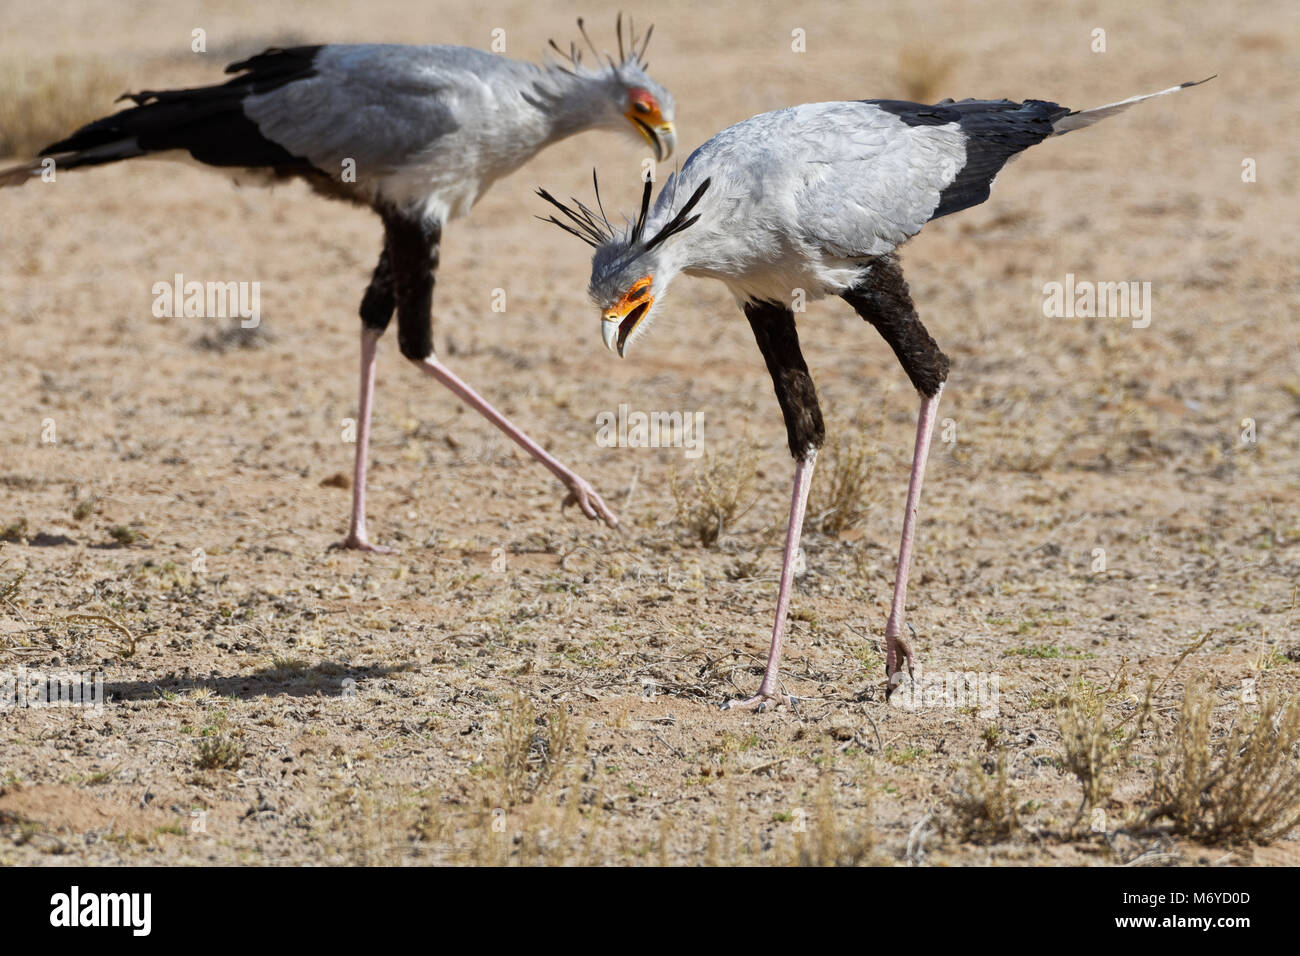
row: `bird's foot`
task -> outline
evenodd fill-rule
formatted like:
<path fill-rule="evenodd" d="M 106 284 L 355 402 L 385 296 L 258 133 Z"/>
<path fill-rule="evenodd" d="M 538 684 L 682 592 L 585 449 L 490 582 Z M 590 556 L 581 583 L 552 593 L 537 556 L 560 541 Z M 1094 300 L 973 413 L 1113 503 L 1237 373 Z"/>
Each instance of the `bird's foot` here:
<path fill-rule="evenodd" d="M 886 628 L 886 672 L 887 678 L 886 701 L 900 684 L 903 676 L 902 667 L 905 663 L 909 679 L 913 677 L 914 656 L 909 644 L 902 639 L 894 622 L 890 621 Z"/>
<path fill-rule="evenodd" d="M 761 692 L 749 698 L 741 700 L 729 700 L 720 705 L 720 710 L 753 710 L 757 713 L 764 713 L 769 707 L 775 708 L 784 704 L 790 706 L 795 713 L 799 714 L 798 698 L 784 693 L 766 693 Z"/>
<path fill-rule="evenodd" d="M 397 553 L 396 549 L 371 543 L 364 534 L 350 533 L 346 539 L 331 546 L 331 548 L 353 550 L 378 554 L 393 554 Z"/>
<path fill-rule="evenodd" d="M 581 511 L 589 518 L 602 520 L 611 528 L 617 527 L 618 519 L 587 481 L 576 475 L 572 475 L 566 482 L 570 491 L 560 506 L 562 510 L 572 504 L 577 504 Z"/>

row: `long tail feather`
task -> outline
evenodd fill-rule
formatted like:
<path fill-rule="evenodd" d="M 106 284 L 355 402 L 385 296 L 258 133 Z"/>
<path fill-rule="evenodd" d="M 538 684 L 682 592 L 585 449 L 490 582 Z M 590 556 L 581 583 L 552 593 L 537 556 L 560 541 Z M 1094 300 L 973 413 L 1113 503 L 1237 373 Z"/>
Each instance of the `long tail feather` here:
<path fill-rule="evenodd" d="M 68 169 L 104 164 L 138 156 L 144 153 L 134 138 L 124 138 L 85 149 L 65 151 L 45 155 L 19 165 L 0 170 L 0 188 L 18 186 L 42 176 L 52 159 L 55 173 Z"/>
<path fill-rule="evenodd" d="M 1199 81 L 1191 81 L 1150 94 L 1136 96 L 1114 103 L 1091 109 L 1072 112 L 1053 122 L 1053 135 L 1060 135 L 1070 131 L 1087 127 L 1124 111 L 1142 101 L 1176 92 L 1181 90 L 1200 85 L 1214 78 L 1218 74 Z"/>
<path fill-rule="evenodd" d="M 40 161 L 30 161 L 23 164 L 0 170 L 0 188 L 17 186 L 21 186 L 31 179 L 39 176 L 42 168 Z"/>
<path fill-rule="evenodd" d="M 307 163 L 265 137 L 241 108 L 245 96 L 262 93 L 315 74 L 314 59 L 321 47 L 305 46 L 288 49 L 274 48 L 228 67 L 225 72 L 239 74 L 223 84 L 198 88 L 131 93 L 120 97 L 136 104 L 88 124 L 41 151 L 41 156 L 55 159 L 56 171 L 115 162 L 151 153 L 183 150 L 199 161 L 215 166 L 295 168 Z M 0 171 L 0 187 L 20 185 L 42 172 L 45 167 L 39 159 Z"/>

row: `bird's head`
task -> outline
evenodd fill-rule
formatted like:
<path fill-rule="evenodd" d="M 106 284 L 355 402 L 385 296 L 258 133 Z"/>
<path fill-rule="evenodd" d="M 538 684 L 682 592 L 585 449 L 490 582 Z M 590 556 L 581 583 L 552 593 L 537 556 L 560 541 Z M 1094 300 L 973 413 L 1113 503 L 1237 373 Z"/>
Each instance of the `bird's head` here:
<path fill-rule="evenodd" d="M 649 77 L 642 66 L 634 60 L 629 60 L 615 70 L 622 88 L 619 105 L 623 107 L 622 114 L 636 134 L 645 139 L 654 151 L 656 162 L 661 162 L 671 157 L 676 145 L 676 131 L 674 121 L 674 103 L 670 93 Z"/>
<path fill-rule="evenodd" d="M 604 215 L 597 188 L 597 212 L 574 198 L 571 206 L 561 203 L 543 189 L 538 194 L 562 212 L 568 221 L 551 216 L 548 220 L 594 247 L 589 295 L 600 311 L 602 335 L 605 345 L 622 357 L 629 345 L 648 329 L 655 314 L 655 307 L 682 266 L 682 260 L 668 240 L 694 224 L 701 217 L 691 214 L 711 183 L 707 178 L 676 211 L 671 212 L 676 189 L 666 199 L 662 194 L 656 214 L 663 212 L 666 220 L 657 230 L 647 228 L 652 183 L 645 182 L 640 212 L 636 220 L 617 234 Z"/>
<path fill-rule="evenodd" d="M 626 42 L 621 13 L 616 24 L 619 54 L 617 61 L 610 54 L 601 54 L 589 38 L 582 18 L 578 20 L 578 28 L 598 62 L 603 59 L 607 65 L 593 71 L 584 66 L 581 48 L 571 43 L 568 51 L 563 50 L 552 40 L 549 45 L 565 62 L 558 66 L 571 74 L 601 78 L 601 87 L 607 91 L 610 122 L 645 140 L 653 150 L 657 161 L 661 162 L 670 157 L 676 145 L 675 112 L 674 100 L 669 91 L 649 76 L 645 54 L 653 29 L 653 24 L 643 36 L 637 33 L 633 22 L 629 18 Z"/>

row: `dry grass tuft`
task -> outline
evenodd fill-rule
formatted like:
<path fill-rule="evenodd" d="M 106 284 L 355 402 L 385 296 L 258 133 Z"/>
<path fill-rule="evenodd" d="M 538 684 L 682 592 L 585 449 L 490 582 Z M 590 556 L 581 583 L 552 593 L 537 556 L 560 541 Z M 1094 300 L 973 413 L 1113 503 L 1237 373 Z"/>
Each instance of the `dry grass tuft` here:
<path fill-rule="evenodd" d="M 197 752 L 194 761 L 195 767 L 200 770 L 237 770 L 242 764 L 245 749 L 239 739 L 242 735 L 242 730 L 231 727 L 229 717 L 224 710 L 214 716 L 211 723 L 202 729 L 200 738 L 196 741 Z"/>
<path fill-rule="evenodd" d="M 678 523 L 687 529 L 705 547 L 713 547 L 725 533 L 728 527 L 746 513 L 754 504 L 758 454 L 752 442 L 744 438 L 716 454 L 708 452 L 689 478 L 681 478 L 675 473 L 669 481 L 676 504 Z"/>
<path fill-rule="evenodd" d="M 939 820 L 940 828 L 957 836 L 961 841 L 983 844 L 1009 840 L 1021 830 L 1016 794 L 1007 775 L 1005 750 L 999 749 L 996 759 L 990 767 L 982 764 L 978 758 L 972 758 L 967 775 L 946 798 L 947 813 Z"/>
<path fill-rule="evenodd" d="M 242 746 L 227 734 L 221 733 L 214 736 L 201 738 L 197 743 L 197 751 L 194 762 L 196 768 L 200 770 L 212 770 L 216 769 L 237 770 L 242 764 L 244 753 Z"/>
<path fill-rule="evenodd" d="M 26 158 L 35 156 L 42 148 L 69 135 L 82 125 L 113 110 L 113 102 L 128 86 L 121 74 L 110 64 L 102 60 L 70 57 L 56 57 L 48 60 L 0 62 L 0 128 L 0 156 Z"/>
<path fill-rule="evenodd" d="M 530 699 L 521 694 L 501 717 L 501 763 L 499 776 L 501 785 L 501 806 L 508 808 L 530 802 L 562 778 L 566 770 L 576 758 L 580 759 L 586 752 L 585 730 L 573 726 L 566 711 L 561 707 L 545 715 L 538 715 Z"/>
<path fill-rule="evenodd" d="M 874 436 L 865 434 L 859 426 L 846 424 L 829 431 L 831 436 L 819 456 L 818 471 L 810 496 L 808 515 L 809 526 L 825 534 L 837 535 L 856 527 L 871 509 L 871 493 L 876 486 L 872 480 L 881 456 L 881 440 L 885 423 L 884 404 Z"/>
<path fill-rule="evenodd" d="M 1076 776 L 1082 788 L 1082 799 L 1075 823 L 1093 808 L 1105 805 L 1113 788 L 1115 769 L 1123 763 L 1139 738 L 1149 714 L 1153 689 L 1150 681 L 1141 708 L 1121 720 L 1110 722 L 1107 707 L 1123 695 L 1127 687 L 1127 678 L 1122 665 L 1108 686 L 1100 687 L 1080 678 L 1071 683 L 1057 701 L 1057 717 L 1062 737 L 1064 767 Z M 1138 721 L 1130 728 L 1125 727 L 1135 716 Z"/>
<path fill-rule="evenodd" d="M 831 773 L 824 773 L 814 802 L 811 824 L 807 831 L 794 833 L 794 851 L 791 861 L 792 865 L 817 867 L 866 865 L 871 863 L 877 844 L 877 835 L 872 822 L 872 783 L 862 787 L 866 797 L 864 805 L 846 819 L 844 811 L 837 811 L 831 794 Z"/>
<path fill-rule="evenodd" d="M 1152 793 L 1155 808 L 1148 816 L 1149 821 L 1168 819 L 1177 833 L 1206 844 L 1255 842 L 1266 843 L 1285 835 L 1300 822 L 1300 702 L 1264 699 L 1256 715 L 1232 726 L 1227 735 L 1215 741 L 1212 729 L 1214 702 L 1213 690 L 1205 679 L 1190 682 L 1186 688 L 1177 730 L 1169 748 L 1158 757 Z"/>
<path fill-rule="evenodd" d="M 22 570 L 6 582 L 0 582 L 0 603 L 9 604 L 13 598 L 17 596 L 23 581 L 27 574 L 27 570 Z M 0 569 L 2 569 L 8 564 L 8 560 L 0 561 Z"/>

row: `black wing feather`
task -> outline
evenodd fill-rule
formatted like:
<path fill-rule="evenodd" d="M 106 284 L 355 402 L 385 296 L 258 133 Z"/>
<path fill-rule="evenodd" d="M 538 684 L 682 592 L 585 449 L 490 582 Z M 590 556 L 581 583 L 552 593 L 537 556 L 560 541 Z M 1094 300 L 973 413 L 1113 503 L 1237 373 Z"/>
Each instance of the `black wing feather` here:
<path fill-rule="evenodd" d="M 313 63 L 320 46 L 306 46 L 287 49 L 274 48 L 225 68 L 227 73 L 240 73 L 222 85 L 178 90 L 149 91 L 123 95 L 136 105 L 88 124 L 70 136 L 43 149 L 41 155 L 91 153 L 83 157 L 72 156 L 61 161 L 64 166 L 92 165 L 157 151 L 180 149 L 189 151 L 196 160 L 218 166 L 261 167 L 309 167 L 307 161 L 265 137 L 243 111 L 242 102 L 248 95 L 270 91 L 293 81 L 315 75 Z M 104 151 L 121 143 L 121 149 Z"/>
<path fill-rule="evenodd" d="M 910 125 L 943 125 L 955 123 L 966 137 L 966 161 L 955 178 L 941 193 L 940 201 L 931 218 L 938 218 L 984 202 L 989 197 L 992 182 L 1009 159 L 1053 134 L 1053 122 L 1071 111 L 1055 103 L 1039 100 L 1024 101 L 967 99 L 962 101 L 946 100 L 932 106 L 895 100 L 869 100 L 865 101 L 897 116 Z"/>

